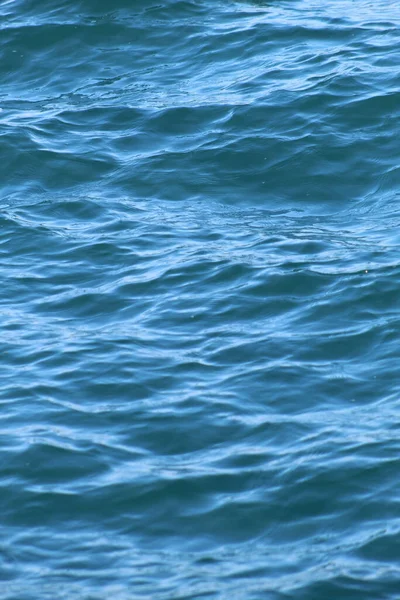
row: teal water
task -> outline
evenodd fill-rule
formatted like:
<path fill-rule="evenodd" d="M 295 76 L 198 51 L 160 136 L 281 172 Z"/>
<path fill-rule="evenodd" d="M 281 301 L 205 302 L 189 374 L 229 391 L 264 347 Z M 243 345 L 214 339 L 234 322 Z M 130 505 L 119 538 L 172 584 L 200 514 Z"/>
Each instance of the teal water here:
<path fill-rule="evenodd" d="M 400 380 L 399 376 L 400 290 L 400 78 L 400 5 L 392 0 L 260 1 L 184 0 L 41 0 L 10 0 L 0 3 L 0 202 L 1 349 L 0 576 L 2 600 L 198 599 L 229 600 L 396 600 L 400 593 Z"/>

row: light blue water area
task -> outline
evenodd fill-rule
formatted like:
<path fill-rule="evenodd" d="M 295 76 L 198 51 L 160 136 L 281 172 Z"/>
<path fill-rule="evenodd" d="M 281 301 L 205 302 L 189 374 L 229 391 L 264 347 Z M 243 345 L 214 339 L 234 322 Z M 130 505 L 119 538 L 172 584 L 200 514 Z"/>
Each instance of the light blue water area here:
<path fill-rule="evenodd" d="M 0 442 L 0 575 L 2 600 L 200 599 L 231 600 L 396 600 L 400 593 L 400 382 L 399 378 L 400 288 L 400 163 L 400 5 L 393 0 L 332 0 L 322 1 L 100 0 L 7 0 L 0 5 L 0 279 L 1 335 Z"/>

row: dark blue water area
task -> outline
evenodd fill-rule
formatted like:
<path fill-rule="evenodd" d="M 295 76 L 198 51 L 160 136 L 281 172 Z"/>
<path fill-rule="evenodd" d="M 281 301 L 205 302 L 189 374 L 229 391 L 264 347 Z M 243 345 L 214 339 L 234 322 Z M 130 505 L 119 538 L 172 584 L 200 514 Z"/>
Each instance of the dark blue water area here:
<path fill-rule="evenodd" d="M 10 0 L 0 3 L 0 307 L 1 313 L 0 358 L 0 587 L 3 600 L 201 599 L 228 600 L 396 600 L 400 593 L 400 381 L 399 374 L 400 294 L 400 124 L 400 5 L 392 0 L 263 1 L 159 0 L 116 1 Z"/>

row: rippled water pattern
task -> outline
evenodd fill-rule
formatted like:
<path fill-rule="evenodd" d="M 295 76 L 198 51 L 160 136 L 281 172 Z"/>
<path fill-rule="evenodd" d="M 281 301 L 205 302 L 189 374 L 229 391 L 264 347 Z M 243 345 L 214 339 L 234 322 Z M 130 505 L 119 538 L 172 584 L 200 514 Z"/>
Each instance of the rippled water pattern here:
<path fill-rule="evenodd" d="M 219 600 L 394 600 L 400 598 L 400 387 L 399 383 L 400 281 L 400 163 L 400 6 L 397 0 L 289 0 L 283 1 L 135 0 L 7 0 L 0 3 L 1 351 L 0 575 L 2 600 L 206 599 Z"/>

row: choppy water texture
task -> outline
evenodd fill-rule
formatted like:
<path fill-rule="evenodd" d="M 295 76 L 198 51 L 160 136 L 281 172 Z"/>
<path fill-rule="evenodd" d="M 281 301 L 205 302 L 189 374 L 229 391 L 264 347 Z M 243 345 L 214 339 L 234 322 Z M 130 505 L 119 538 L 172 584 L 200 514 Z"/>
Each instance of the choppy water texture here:
<path fill-rule="evenodd" d="M 9 0 L 0 4 L 1 355 L 0 572 L 2 600 L 198 599 L 395 600 L 400 595 L 400 398 L 399 393 L 400 199 L 400 8 L 397 0 L 257 1 L 103 0 Z"/>

